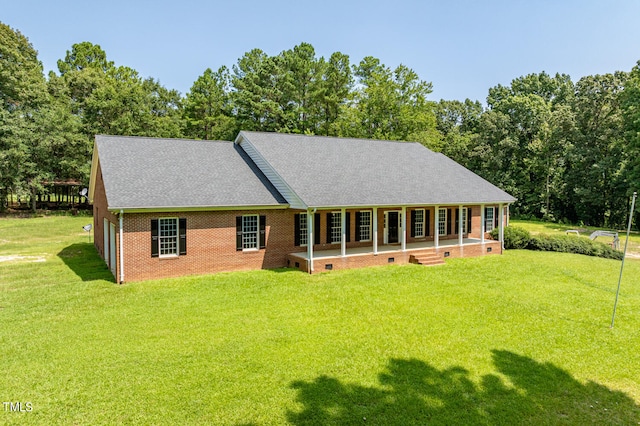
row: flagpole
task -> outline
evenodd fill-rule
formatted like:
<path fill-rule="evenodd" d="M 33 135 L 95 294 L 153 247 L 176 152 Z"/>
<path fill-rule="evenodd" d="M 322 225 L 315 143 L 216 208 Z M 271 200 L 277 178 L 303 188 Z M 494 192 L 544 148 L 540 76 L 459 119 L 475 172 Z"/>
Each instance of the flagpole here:
<path fill-rule="evenodd" d="M 634 208 L 637 195 L 637 192 L 634 192 L 633 195 L 628 224 L 626 240 L 621 265 L 616 295 L 611 323 L 610 328 L 613 328 L 614 326 L 615 317 L 619 294 L 623 270 L 627 249 L 632 222 Z"/>

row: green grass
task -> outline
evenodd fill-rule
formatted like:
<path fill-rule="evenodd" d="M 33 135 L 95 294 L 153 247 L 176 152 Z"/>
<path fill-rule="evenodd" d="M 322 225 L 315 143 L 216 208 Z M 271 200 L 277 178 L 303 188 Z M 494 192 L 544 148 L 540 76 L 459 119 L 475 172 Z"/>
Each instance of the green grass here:
<path fill-rule="evenodd" d="M 22 260 L 0 263 L 0 357 L 4 371 L 0 378 L 0 400 L 32 403 L 32 412 L 0 411 L 0 424 L 216 424 L 239 425 L 286 424 L 369 424 L 386 425 L 433 424 L 638 424 L 640 420 L 640 290 L 638 283 L 640 260 L 626 262 L 615 328 L 609 329 L 620 262 L 577 255 L 516 251 L 482 258 L 449 260 L 441 267 L 393 266 L 310 275 L 290 270 L 244 272 L 116 285 L 81 229 L 88 218 L 60 217 L 0 220 L 0 255 L 44 256 L 45 262 Z"/>

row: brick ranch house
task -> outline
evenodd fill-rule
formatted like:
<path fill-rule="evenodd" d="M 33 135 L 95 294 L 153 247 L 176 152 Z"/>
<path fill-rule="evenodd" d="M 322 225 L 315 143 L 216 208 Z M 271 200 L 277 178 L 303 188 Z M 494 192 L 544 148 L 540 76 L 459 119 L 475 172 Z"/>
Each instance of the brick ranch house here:
<path fill-rule="evenodd" d="M 382 141 L 241 131 L 234 142 L 111 136 L 96 136 L 92 162 L 89 196 L 94 212 L 95 246 L 118 282 L 264 268 L 293 267 L 310 273 L 371 265 L 442 262 L 445 257 L 463 257 L 502 253 L 502 231 L 508 220 L 508 206 L 515 198 L 443 155 L 432 151 L 417 143 Z M 488 233 L 499 226 L 500 241 L 491 240 Z"/>

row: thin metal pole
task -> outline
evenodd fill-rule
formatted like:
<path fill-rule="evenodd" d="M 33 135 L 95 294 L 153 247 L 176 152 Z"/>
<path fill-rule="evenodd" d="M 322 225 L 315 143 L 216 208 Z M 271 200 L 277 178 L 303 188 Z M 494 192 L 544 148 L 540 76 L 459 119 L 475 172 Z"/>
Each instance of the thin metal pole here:
<path fill-rule="evenodd" d="M 623 270 L 627 249 L 632 222 L 634 208 L 637 195 L 637 192 L 634 192 L 633 195 L 628 224 L 626 239 L 625 244 L 619 277 L 618 284 L 614 306 L 611 324 L 610 328 L 613 328 L 614 326 L 615 317 L 619 294 Z"/>

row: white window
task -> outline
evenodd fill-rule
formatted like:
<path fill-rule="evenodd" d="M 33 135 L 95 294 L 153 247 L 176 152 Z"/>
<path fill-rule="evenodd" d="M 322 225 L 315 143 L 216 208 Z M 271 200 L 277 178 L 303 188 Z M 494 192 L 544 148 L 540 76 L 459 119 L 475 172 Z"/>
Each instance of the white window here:
<path fill-rule="evenodd" d="M 489 208 L 485 208 L 485 232 L 491 232 L 494 228 L 494 208 L 492 207 L 487 207 Z"/>
<path fill-rule="evenodd" d="M 443 208 L 439 208 L 439 214 L 438 229 L 439 235 L 443 236 L 446 235 L 447 213 L 447 209 Z"/>
<path fill-rule="evenodd" d="M 415 215 L 414 230 L 414 235 L 417 239 L 418 238 L 424 237 L 424 226 L 425 210 L 423 209 L 416 209 L 414 215 Z"/>
<path fill-rule="evenodd" d="M 161 218 L 159 221 L 159 256 L 174 256 L 178 255 L 178 218 Z"/>
<path fill-rule="evenodd" d="M 331 216 L 331 243 L 341 243 L 342 234 L 341 212 L 334 212 Z"/>
<path fill-rule="evenodd" d="M 300 234 L 299 236 L 300 246 L 306 246 L 308 242 L 308 218 L 307 213 L 300 213 L 299 218 L 299 230 Z"/>
<path fill-rule="evenodd" d="M 367 241 L 371 240 L 371 211 L 361 211 L 360 214 L 359 241 Z"/>
<path fill-rule="evenodd" d="M 242 249 L 258 249 L 258 215 L 243 215 L 242 218 Z"/>

